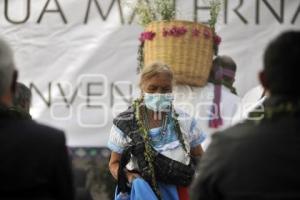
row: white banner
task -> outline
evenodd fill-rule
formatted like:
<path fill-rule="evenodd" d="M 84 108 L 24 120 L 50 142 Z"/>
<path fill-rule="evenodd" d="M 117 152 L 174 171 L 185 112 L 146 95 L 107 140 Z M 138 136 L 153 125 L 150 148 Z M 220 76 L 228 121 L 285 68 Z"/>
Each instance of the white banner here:
<path fill-rule="evenodd" d="M 15 52 L 16 63 L 20 74 L 19 81 L 30 86 L 33 96 L 32 108 L 31 113 L 36 120 L 65 130 L 68 140 L 68 144 L 72 146 L 101 146 L 106 145 L 114 114 L 125 109 L 134 96 L 138 95 L 137 83 L 138 77 L 136 72 L 137 66 L 137 50 L 139 43 L 138 38 L 143 29 L 130 19 L 133 11 L 123 6 L 120 0 L 0 0 L 0 33 L 12 46 Z M 292 29 L 300 29 L 300 0 L 224 0 L 217 26 L 217 32 L 222 38 L 219 54 L 231 55 L 237 63 L 238 69 L 235 85 L 240 96 L 251 88 L 258 85 L 257 74 L 262 66 L 262 54 L 267 43 L 282 31 Z M 176 0 L 177 19 L 205 21 L 209 18 L 209 11 L 206 4 L 201 0 Z"/>

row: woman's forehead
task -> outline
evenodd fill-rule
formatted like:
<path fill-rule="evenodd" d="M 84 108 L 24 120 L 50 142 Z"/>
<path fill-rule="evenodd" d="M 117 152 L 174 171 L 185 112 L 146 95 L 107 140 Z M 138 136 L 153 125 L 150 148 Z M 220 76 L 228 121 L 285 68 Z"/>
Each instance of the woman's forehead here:
<path fill-rule="evenodd" d="M 162 74 L 158 74 L 144 81 L 147 83 L 148 82 L 150 84 L 171 84 L 172 80 L 171 76 L 170 75 L 165 73 L 164 74 L 160 73 Z"/>
<path fill-rule="evenodd" d="M 152 80 L 150 79 L 155 80 L 167 80 L 168 81 L 172 79 L 171 77 L 172 77 L 169 73 L 165 72 L 160 72 L 162 73 L 158 73 L 156 74 L 152 77 L 147 80 Z"/>

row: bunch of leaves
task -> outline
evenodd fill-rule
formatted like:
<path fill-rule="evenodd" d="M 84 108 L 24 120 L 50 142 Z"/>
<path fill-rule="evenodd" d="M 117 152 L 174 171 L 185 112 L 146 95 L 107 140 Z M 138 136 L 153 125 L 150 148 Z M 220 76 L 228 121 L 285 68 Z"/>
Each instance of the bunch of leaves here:
<path fill-rule="evenodd" d="M 138 59 L 138 64 L 137 73 L 139 74 L 143 68 L 144 64 L 144 42 L 141 42 L 138 48 L 138 56 L 137 61 Z"/>
<path fill-rule="evenodd" d="M 138 23 L 142 25 L 142 26 L 146 26 L 147 25 L 153 21 L 161 20 L 165 20 L 169 21 L 175 19 L 176 12 L 175 9 L 175 1 L 173 0 L 134 0 L 136 1 L 128 0 L 124 0 L 124 5 L 134 10 L 138 17 Z"/>
<path fill-rule="evenodd" d="M 210 0 L 208 3 L 210 7 L 210 15 L 209 26 L 214 30 L 215 30 L 215 26 L 217 22 L 219 13 L 221 8 L 221 1 L 219 0 Z"/>
<path fill-rule="evenodd" d="M 138 16 L 139 23 L 144 26 L 145 26 L 151 22 L 157 20 L 156 14 L 155 10 L 153 6 L 150 2 L 141 0 L 138 0 L 137 4 L 136 5 L 135 10 Z"/>
<path fill-rule="evenodd" d="M 175 1 L 173 0 L 155 0 L 154 3 L 156 13 L 158 13 L 160 21 L 161 20 L 165 20 L 167 21 L 174 20 L 176 16 Z"/>
<path fill-rule="evenodd" d="M 145 126 L 143 122 L 143 118 L 142 115 L 143 115 L 145 111 L 141 105 L 142 99 L 138 99 L 134 101 L 133 106 L 135 110 L 135 115 L 140 134 L 142 135 L 145 145 L 145 149 L 144 156 L 148 166 L 147 169 L 149 171 L 145 171 L 144 173 L 151 178 L 151 184 L 150 184 L 152 187 L 154 192 L 159 200 L 161 200 L 161 196 L 155 174 L 154 165 L 154 153 L 152 150 L 151 145 L 151 141 L 150 137 L 148 133 L 149 131 Z"/>

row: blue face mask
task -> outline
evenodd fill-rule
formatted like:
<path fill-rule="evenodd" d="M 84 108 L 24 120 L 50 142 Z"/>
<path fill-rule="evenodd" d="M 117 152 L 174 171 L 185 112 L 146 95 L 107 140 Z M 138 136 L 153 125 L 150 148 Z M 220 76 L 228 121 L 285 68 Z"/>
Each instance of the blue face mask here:
<path fill-rule="evenodd" d="M 164 111 L 168 111 L 172 104 L 172 102 L 174 99 L 174 97 L 172 93 L 145 93 L 144 96 L 144 102 L 147 108 L 154 111 L 158 112 L 159 111 L 163 112 Z"/>

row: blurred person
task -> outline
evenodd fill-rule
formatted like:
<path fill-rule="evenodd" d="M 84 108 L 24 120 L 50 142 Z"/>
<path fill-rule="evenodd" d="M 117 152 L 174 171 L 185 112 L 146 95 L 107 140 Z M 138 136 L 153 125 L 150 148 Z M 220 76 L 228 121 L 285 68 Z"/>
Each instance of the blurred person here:
<path fill-rule="evenodd" d="M 221 127 L 224 123 L 223 117 L 222 116 L 222 112 L 221 103 L 225 104 L 224 99 L 225 101 L 224 95 L 225 91 L 222 91 L 222 86 L 226 86 L 225 87 L 230 93 L 232 95 L 238 99 L 237 96 L 236 90 L 233 85 L 235 79 L 236 67 L 237 69 L 236 64 L 232 58 L 228 56 L 222 55 L 224 56 L 218 56 L 213 60 L 213 64 L 210 76 L 208 81 L 214 84 L 214 93 L 213 104 L 211 109 L 211 113 L 213 117 L 209 120 L 209 127 L 212 128 L 217 128 Z M 226 102 L 227 104 L 231 104 L 234 106 L 234 110 L 236 110 L 236 105 L 237 107 L 236 101 L 232 101 L 230 102 Z M 234 112 L 235 111 L 231 111 L 231 117 Z M 222 105 L 226 108 L 227 105 Z"/>
<path fill-rule="evenodd" d="M 199 174 L 194 183 L 191 192 L 193 196 L 192 200 L 231 199 L 266 199 L 270 200 L 276 199 L 293 200 L 300 199 L 300 173 L 298 172 L 300 167 L 300 159 L 299 155 L 300 149 L 300 88 L 298 85 L 300 69 L 300 31 L 290 31 L 281 34 L 270 43 L 267 47 L 264 54 L 264 70 L 259 74 L 260 81 L 269 96 L 264 103 L 264 112 L 254 111 L 249 114 L 252 118 L 246 121 L 213 136 L 212 143 L 205 153 L 200 162 L 198 170 Z"/>
<path fill-rule="evenodd" d="M 0 39 L 0 155 L 1 159 L 0 172 L 0 200 L 10 199 L 61 200 L 72 200 L 74 199 L 71 167 L 65 143 L 65 137 L 63 132 L 46 126 L 40 125 L 33 121 L 22 118 L 15 109 L 11 109 L 13 106 L 13 97 L 16 90 L 17 72 L 15 68 L 12 50 L 4 40 Z"/>
<path fill-rule="evenodd" d="M 22 83 L 18 82 L 16 86 L 16 89 L 15 94 L 13 100 L 13 102 L 14 106 L 18 107 L 28 113 L 30 112 L 30 108 L 32 95 L 30 90 L 27 86 Z"/>
<path fill-rule="evenodd" d="M 176 96 L 175 101 L 175 105 L 180 107 L 188 104 L 192 106 L 188 113 L 195 117 L 200 126 L 208 136 L 202 145 L 205 150 L 210 143 L 212 134 L 230 127 L 232 119 L 240 103 L 240 97 L 237 95 L 236 90 L 233 85 L 235 80 L 236 71 L 237 67 L 235 61 L 230 56 L 222 55 L 223 56 L 218 56 L 214 59 L 210 75 L 207 84 L 202 87 L 195 87 L 179 85 L 175 87 L 175 92 Z"/>
<path fill-rule="evenodd" d="M 30 111 L 31 99 L 32 95 L 30 90 L 27 86 L 22 83 L 17 82 L 16 89 L 13 99 L 13 108 L 17 110 L 22 113 L 23 113 L 25 119 L 26 118 L 31 119 Z"/>

